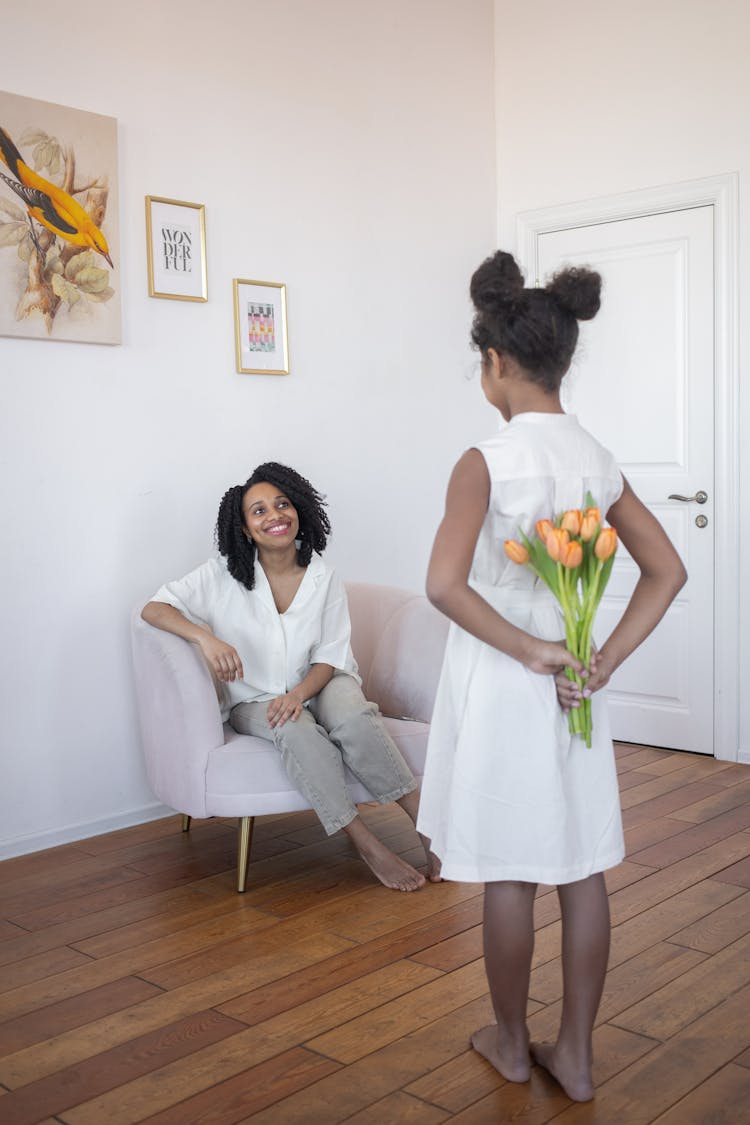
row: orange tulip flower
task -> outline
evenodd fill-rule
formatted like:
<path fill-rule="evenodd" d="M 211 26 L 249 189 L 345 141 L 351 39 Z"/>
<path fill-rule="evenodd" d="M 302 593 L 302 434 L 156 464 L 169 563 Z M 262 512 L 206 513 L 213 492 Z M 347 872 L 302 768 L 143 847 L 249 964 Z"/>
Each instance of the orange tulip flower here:
<path fill-rule="evenodd" d="M 580 531 L 583 513 L 579 510 L 567 510 L 562 517 L 560 527 L 568 531 L 571 536 L 577 536 Z"/>
<path fill-rule="evenodd" d="M 515 563 L 519 564 L 523 564 L 527 562 L 529 558 L 529 554 L 526 548 L 519 542 L 512 540 L 508 540 L 504 542 L 504 549 L 508 558 Z"/>
<path fill-rule="evenodd" d="M 594 536 L 598 530 L 600 525 L 600 520 L 598 514 L 598 509 L 588 509 L 584 514 L 581 522 L 580 537 L 584 542 L 589 542 Z"/>
<path fill-rule="evenodd" d="M 583 550 L 581 544 L 576 540 L 572 540 L 561 548 L 559 560 L 563 566 L 569 569 L 573 569 L 577 567 L 581 564 L 583 557 Z"/>
<path fill-rule="evenodd" d="M 608 527 L 602 529 L 595 544 L 594 551 L 596 558 L 603 562 L 610 558 L 615 552 L 617 548 L 618 542 L 617 532 L 614 528 Z"/>
<path fill-rule="evenodd" d="M 545 540 L 545 546 L 550 557 L 554 561 L 559 561 L 562 549 L 569 543 L 570 539 L 569 533 L 565 528 L 553 528 L 549 533 Z"/>
<path fill-rule="evenodd" d="M 554 529 L 554 525 L 550 519 L 544 519 L 537 522 L 536 527 L 537 534 L 540 540 L 545 544 L 548 534 Z"/>

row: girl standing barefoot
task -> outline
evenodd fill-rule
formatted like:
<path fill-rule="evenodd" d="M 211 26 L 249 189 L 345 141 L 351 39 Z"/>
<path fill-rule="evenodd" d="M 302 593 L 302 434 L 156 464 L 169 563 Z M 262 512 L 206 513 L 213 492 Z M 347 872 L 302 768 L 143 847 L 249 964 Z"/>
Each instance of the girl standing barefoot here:
<path fill-rule="evenodd" d="M 557 886 L 561 906 L 564 991 L 561 1025 L 556 1044 L 531 1047 L 532 1056 L 555 1076 L 572 1100 L 592 1098 L 592 1032 L 606 974 L 610 926 L 603 871 L 621 862 L 624 852 L 616 773 L 604 693 L 592 697 L 593 747 L 571 734 L 556 695 L 554 675 L 564 667 L 585 671 L 559 639 L 565 633 L 558 602 L 530 570 L 506 559 L 502 541 L 533 534 L 537 521 L 583 505 L 589 490 L 640 569 L 640 579 L 619 625 L 601 648 L 589 675 L 587 693 L 595 693 L 656 625 L 687 577 L 681 562 L 658 522 L 635 496 L 608 452 L 561 408 L 559 391 L 577 342 L 579 321 L 598 312 L 601 277 L 586 269 L 564 269 L 544 288 L 527 289 L 513 257 L 500 251 L 481 265 L 472 278 L 471 295 L 476 311 L 471 338 L 481 354 L 482 390 L 507 423 L 497 434 L 466 452 L 454 468 L 428 571 L 427 596 L 452 622 L 431 730 L 418 826 L 431 840 L 445 879 L 485 882 L 484 957 L 496 1023 L 473 1034 L 472 1043 L 509 1081 L 527 1081 L 531 1062 L 526 1013 L 533 946 L 533 902 L 538 882 Z"/>

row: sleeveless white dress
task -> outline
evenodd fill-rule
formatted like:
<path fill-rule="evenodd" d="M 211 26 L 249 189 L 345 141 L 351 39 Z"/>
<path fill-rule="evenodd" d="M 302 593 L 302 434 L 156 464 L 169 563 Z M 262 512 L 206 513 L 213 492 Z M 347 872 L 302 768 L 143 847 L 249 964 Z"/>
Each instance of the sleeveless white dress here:
<path fill-rule="evenodd" d="M 604 690 L 593 695 L 593 747 L 568 733 L 568 721 L 558 705 L 553 676 L 536 674 L 452 623 L 432 719 L 418 823 L 419 831 L 430 837 L 446 879 L 473 882 L 516 880 L 556 885 L 576 881 L 620 863 L 624 855 L 618 786 Z M 524 413 L 516 416 L 494 437 L 477 445 L 486 462 L 491 482 L 490 501 L 473 560 L 470 584 L 496 610 L 521 629 L 548 640 L 564 638 L 563 619 L 555 598 L 527 567 L 512 563 L 504 554 L 503 541 L 518 538 L 520 528 L 531 538 L 537 521 L 583 505 L 589 490 L 604 515 L 622 493 L 623 479 L 613 457 L 569 414 Z"/>

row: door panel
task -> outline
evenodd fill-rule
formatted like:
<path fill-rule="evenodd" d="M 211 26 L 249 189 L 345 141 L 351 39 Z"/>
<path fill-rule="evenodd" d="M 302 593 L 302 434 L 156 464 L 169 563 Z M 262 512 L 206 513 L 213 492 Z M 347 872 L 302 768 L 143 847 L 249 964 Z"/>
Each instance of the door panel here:
<path fill-rule="evenodd" d="M 562 264 L 590 265 L 600 271 L 604 280 L 602 309 L 593 321 L 582 324 L 579 351 L 564 385 L 564 404 L 613 452 L 634 489 L 666 529 L 688 569 L 689 581 L 655 632 L 612 678 L 610 696 L 614 737 L 623 740 L 713 754 L 713 432 L 713 308 L 713 206 L 704 206 L 539 234 L 537 239 L 538 275 L 543 281 Z M 596 634 L 602 641 L 615 625 L 637 580 L 638 570 L 621 547 L 599 615 Z M 671 493 L 691 497 L 700 489 L 709 495 L 705 504 L 668 499 Z M 705 528 L 695 525 L 698 515 L 708 520 Z"/>

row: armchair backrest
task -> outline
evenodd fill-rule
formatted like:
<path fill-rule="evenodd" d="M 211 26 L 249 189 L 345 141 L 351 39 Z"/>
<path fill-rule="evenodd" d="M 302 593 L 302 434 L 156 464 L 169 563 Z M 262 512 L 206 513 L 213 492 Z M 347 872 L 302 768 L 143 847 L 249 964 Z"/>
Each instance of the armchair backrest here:
<path fill-rule="evenodd" d="M 442 663 L 449 622 L 422 596 L 391 587 L 362 583 L 347 583 L 347 591 L 352 627 L 352 647 L 362 675 L 364 695 L 377 704 L 384 715 L 395 718 L 406 718 L 430 722 Z"/>

